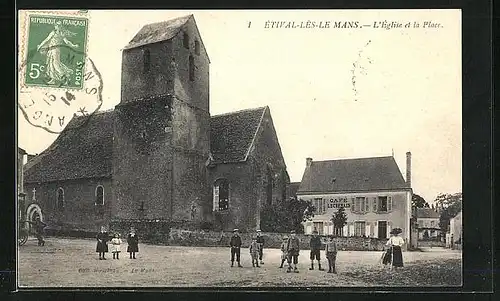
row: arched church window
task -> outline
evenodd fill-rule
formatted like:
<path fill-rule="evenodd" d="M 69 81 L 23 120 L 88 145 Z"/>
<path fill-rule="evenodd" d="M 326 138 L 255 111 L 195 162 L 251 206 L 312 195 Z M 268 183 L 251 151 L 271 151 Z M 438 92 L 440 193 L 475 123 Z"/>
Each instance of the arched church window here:
<path fill-rule="evenodd" d="M 96 189 L 95 196 L 96 200 L 95 201 L 95 205 L 102 206 L 104 205 L 104 191 L 103 186 L 99 185 Z"/>
<path fill-rule="evenodd" d="M 190 81 L 194 81 L 194 75 L 195 69 L 194 62 L 194 58 L 191 54 L 189 57 L 189 79 Z"/>
<path fill-rule="evenodd" d="M 57 191 L 56 206 L 57 209 L 63 209 L 64 207 L 64 192 L 63 188 L 59 187 Z"/>
<path fill-rule="evenodd" d="M 215 182 L 213 188 L 213 211 L 224 211 L 229 209 L 230 195 L 230 188 L 229 181 L 226 179 L 220 179 L 216 181 Z"/>
<path fill-rule="evenodd" d="M 149 49 L 145 49 L 143 52 L 143 56 L 144 72 L 149 72 L 150 68 L 151 61 L 150 60 L 150 53 Z"/>
<path fill-rule="evenodd" d="M 189 35 L 186 33 L 184 33 L 183 40 L 183 44 L 184 48 L 189 49 Z"/>
<path fill-rule="evenodd" d="M 199 41 L 195 41 L 195 53 L 196 55 L 200 55 L 200 45 Z"/>

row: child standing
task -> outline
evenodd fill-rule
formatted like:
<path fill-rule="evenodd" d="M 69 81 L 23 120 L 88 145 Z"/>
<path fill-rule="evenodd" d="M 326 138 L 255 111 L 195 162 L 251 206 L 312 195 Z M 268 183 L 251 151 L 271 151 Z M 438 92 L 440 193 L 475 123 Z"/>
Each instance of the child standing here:
<path fill-rule="evenodd" d="M 121 237 L 120 239 L 120 234 L 116 233 L 115 234 L 111 241 L 110 250 L 113 254 L 113 259 L 119 259 L 119 254 L 121 250 L 120 251 L 120 246 L 122 242 Z"/>
<path fill-rule="evenodd" d="M 310 254 L 311 266 L 308 270 L 314 270 L 314 259 L 316 259 L 318 263 L 318 268 L 321 272 L 325 269 L 322 269 L 321 265 L 320 256 L 320 252 L 322 245 L 321 239 L 318 235 L 318 231 L 314 229 L 312 236 L 310 240 Z"/>
<path fill-rule="evenodd" d="M 257 239 L 256 237 L 252 237 L 252 241 L 250 245 L 250 252 L 252 260 L 252 266 L 255 267 L 260 267 L 259 264 L 259 256 L 261 248 L 259 242 L 258 244 Z"/>
<path fill-rule="evenodd" d="M 129 251 L 130 259 L 136 259 L 135 254 L 137 252 L 139 252 L 138 245 L 138 237 L 133 227 L 131 227 L 130 232 L 128 235 L 127 240 L 128 245 L 127 250 L 128 253 Z"/>
<path fill-rule="evenodd" d="M 334 239 L 334 235 L 330 235 L 332 236 L 329 236 L 329 241 L 327 242 L 325 252 L 326 250 L 326 256 L 328 260 L 329 268 L 328 272 L 326 273 L 336 273 L 335 265 L 337 253 L 337 248 L 336 243 Z"/>
<path fill-rule="evenodd" d="M 287 259 L 287 248 L 288 238 L 289 237 L 285 236 L 283 237 L 283 241 L 280 248 L 282 253 L 281 254 L 281 264 L 279 268 L 283 268 L 283 265 L 284 263 Z"/>

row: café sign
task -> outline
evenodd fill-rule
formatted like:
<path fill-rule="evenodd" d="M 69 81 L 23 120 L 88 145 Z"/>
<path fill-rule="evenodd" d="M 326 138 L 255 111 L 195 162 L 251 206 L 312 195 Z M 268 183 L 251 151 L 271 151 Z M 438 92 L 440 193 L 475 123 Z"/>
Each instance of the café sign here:
<path fill-rule="evenodd" d="M 327 203 L 327 207 L 330 208 L 350 208 L 351 204 L 347 198 L 332 198 L 334 199 L 330 199 Z"/>

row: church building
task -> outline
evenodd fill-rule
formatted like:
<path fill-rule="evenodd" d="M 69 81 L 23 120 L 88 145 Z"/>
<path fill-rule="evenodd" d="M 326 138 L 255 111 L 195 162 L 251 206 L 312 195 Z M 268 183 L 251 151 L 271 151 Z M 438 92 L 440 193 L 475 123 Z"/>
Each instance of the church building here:
<path fill-rule="evenodd" d="M 177 221 L 198 224 L 206 222 L 219 223 L 226 231 L 235 227 L 248 231 L 260 228 L 260 209 L 263 203 L 285 198 L 289 177 L 268 106 L 213 116 L 210 115 L 209 70 L 210 61 L 193 16 L 189 15 L 163 22 L 146 25 L 133 38 L 122 52 L 121 99 L 113 110 L 100 112 L 87 116 L 75 116 L 51 146 L 26 164 L 24 181 L 27 202 L 38 207 L 47 224 L 54 228 L 96 231 L 102 225 L 108 225 L 114 221 Z"/>

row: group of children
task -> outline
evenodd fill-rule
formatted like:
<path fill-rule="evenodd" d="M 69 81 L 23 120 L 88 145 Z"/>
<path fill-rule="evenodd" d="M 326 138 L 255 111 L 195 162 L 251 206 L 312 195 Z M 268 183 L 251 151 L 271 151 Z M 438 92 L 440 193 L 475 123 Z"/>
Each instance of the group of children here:
<path fill-rule="evenodd" d="M 99 254 L 99 260 L 106 260 L 105 255 L 109 250 L 113 255 L 113 259 L 119 259 L 119 255 L 121 251 L 120 247 L 122 243 L 121 237 L 119 233 L 114 233 L 114 235 L 110 235 L 105 231 L 105 227 L 101 227 L 101 231 L 97 235 L 97 243 L 96 250 Z M 127 251 L 130 255 L 130 259 L 136 259 L 135 253 L 139 252 L 138 245 L 138 237 L 133 227 L 131 227 L 130 231 L 127 237 Z"/>
<path fill-rule="evenodd" d="M 325 245 L 325 251 L 329 266 L 328 273 L 336 273 L 335 265 L 337 253 L 337 247 L 333 235 L 329 237 L 327 242 L 322 242 L 317 231 L 314 231 L 310 241 L 310 254 L 311 266 L 309 270 L 314 270 L 314 260 L 318 260 L 318 269 L 322 271 L 320 257 L 320 251 L 323 245 Z M 282 268 L 286 260 L 288 264 L 287 273 L 293 272 L 297 273 L 299 272 L 297 267 L 300 248 L 300 242 L 294 230 L 292 230 L 289 237 L 287 236 L 283 237 L 283 241 L 280 248 L 282 253 L 281 256 L 281 264 L 278 268 Z M 252 267 L 260 267 L 258 263 L 263 264 L 262 258 L 263 254 L 264 239 L 260 234 L 260 230 L 257 230 L 257 236 L 253 236 L 249 249 L 252 260 Z M 238 229 L 234 229 L 230 242 L 231 252 L 231 266 L 234 266 L 235 256 L 239 267 L 242 267 L 240 263 L 240 256 L 241 240 Z"/>

